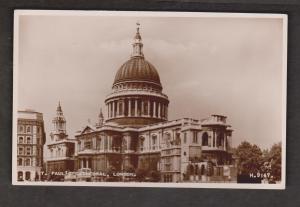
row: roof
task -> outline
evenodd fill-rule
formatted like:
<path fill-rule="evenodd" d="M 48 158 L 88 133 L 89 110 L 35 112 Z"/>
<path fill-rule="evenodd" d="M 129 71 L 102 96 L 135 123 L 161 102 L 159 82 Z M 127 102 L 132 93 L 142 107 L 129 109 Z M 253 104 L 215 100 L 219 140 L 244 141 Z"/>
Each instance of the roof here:
<path fill-rule="evenodd" d="M 121 66 L 116 74 L 115 78 L 114 83 L 115 84 L 126 81 L 145 81 L 154 83 L 160 86 L 161 86 L 160 78 L 158 73 L 155 67 L 149 62 L 144 59 L 144 57 L 132 57 Z"/>

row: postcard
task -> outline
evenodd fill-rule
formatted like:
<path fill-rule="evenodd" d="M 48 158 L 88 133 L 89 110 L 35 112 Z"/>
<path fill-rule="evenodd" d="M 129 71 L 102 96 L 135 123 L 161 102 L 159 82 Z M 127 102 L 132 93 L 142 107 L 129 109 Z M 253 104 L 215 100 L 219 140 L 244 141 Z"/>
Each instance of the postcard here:
<path fill-rule="evenodd" d="M 92 11 L 14 10 L 14 65 L 12 183 L 16 185 L 96 186 L 135 187 L 214 188 L 279 189 L 285 189 L 287 52 L 287 14 L 214 13 L 192 12 Z"/>

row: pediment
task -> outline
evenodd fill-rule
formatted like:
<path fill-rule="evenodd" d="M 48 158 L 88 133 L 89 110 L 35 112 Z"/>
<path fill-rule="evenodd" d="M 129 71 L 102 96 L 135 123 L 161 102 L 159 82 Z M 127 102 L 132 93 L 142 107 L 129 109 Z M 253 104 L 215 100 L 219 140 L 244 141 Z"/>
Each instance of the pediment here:
<path fill-rule="evenodd" d="M 81 133 L 81 134 L 85 134 L 90 133 L 95 131 L 96 130 L 91 127 L 91 126 L 88 126 L 84 127 L 84 128 Z"/>

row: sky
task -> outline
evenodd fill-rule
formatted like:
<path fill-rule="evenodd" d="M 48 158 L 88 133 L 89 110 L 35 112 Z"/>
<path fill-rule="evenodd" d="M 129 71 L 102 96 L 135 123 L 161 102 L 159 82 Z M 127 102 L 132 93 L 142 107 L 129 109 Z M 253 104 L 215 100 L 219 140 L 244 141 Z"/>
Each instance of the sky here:
<path fill-rule="evenodd" d="M 56 113 L 56 108 L 60 100 L 67 123 L 67 131 L 70 137 L 90 121 L 96 122 L 101 106 L 106 118 L 105 98 L 110 92 L 116 72 L 123 63 L 129 59 L 132 49 L 132 42 L 136 29 L 136 21 L 140 23 L 140 31 L 144 45 L 144 50 L 145 59 L 152 63 L 159 73 L 163 88 L 163 92 L 168 95 L 170 101 L 169 108 L 169 120 L 177 119 L 186 117 L 200 119 L 207 117 L 211 114 L 221 114 L 227 116 L 227 120 L 234 130 L 232 140 L 234 146 L 245 140 L 258 145 L 263 149 L 268 148 L 282 139 L 282 89 L 283 79 L 282 75 L 283 67 L 283 24 L 282 19 L 274 18 L 238 18 L 196 17 L 154 17 L 136 16 L 132 17 L 102 16 L 83 16 L 69 15 L 65 16 L 35 15 L 24 15 L 19 18 L 18 73 L 17 81 L 18 85 L 18 109 L 31 109 L 43 113 L 47 140 L 52 128 L 52 120 Z"/>

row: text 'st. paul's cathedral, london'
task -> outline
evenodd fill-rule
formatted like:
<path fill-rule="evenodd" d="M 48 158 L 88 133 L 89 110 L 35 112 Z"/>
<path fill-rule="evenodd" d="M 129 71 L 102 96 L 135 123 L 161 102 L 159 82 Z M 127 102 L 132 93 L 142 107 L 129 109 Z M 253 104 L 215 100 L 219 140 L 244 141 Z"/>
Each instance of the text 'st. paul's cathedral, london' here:
<path fill-rule="evenodd" d="M 51 141 L 47 146 L 50 155 L 46 167 L 48 172 L 55 171 L 69 171 L 80 172 L 85 169 L 92 174 L 91 181 L 122 181 L 185 182 L 234 181 L 236 173 L 232 156 L 230 152 L 232 129 L 226 122 L 226 117 L 221 115 L 212 115 L 207 118 L 199 120 L 185 118 L 168 121 L 169 97 L 164 94 L 158 71 L 151 63 L 147 61 L 143 53 L 143 44 L 138 26 L 133 43 L 133 49 L 130 59 L 123 64 L 116 73 L 111 92 L 105 99 L 107 117 L 105 119 L 100 109 L 97 124 L 89 124 L 75 134 L 75 139 L 69 139 L 65 129 L 66 122 L 60 104 L 57 110 L 57 117 L 53 120 L 54 128 L 50 135 Z"/>

